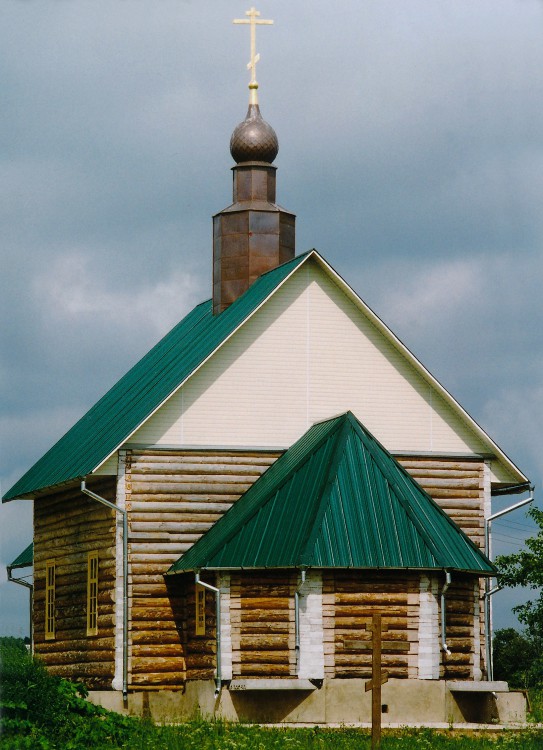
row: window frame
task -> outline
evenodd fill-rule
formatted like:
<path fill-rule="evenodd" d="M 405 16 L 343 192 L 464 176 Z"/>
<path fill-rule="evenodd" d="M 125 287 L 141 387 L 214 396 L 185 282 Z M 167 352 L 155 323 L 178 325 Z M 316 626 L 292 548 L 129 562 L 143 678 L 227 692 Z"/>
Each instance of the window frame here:
<path fill-rule="evenodd" d="M 197 583 L 195 585 L 195 636 L 205 636 L 206 632 L 206 619 L 205 615 L 206 597 L 206 588 Z"/>
<path fill-rule="evenodd" d="M 98 635 L 98 594 L 99 572 L 99 560 L 97 551 L 88 552 L 87 561 L 87 598 L 86 621 L 86 636 L 94 636 Z"/>
<path fill-rule="evenodd" d="M 50 559 L 45 561 L 45 640 L 55 640 L 56 636 L 56 613 L 55 609 L 56 603 L 56 560 Z"/>

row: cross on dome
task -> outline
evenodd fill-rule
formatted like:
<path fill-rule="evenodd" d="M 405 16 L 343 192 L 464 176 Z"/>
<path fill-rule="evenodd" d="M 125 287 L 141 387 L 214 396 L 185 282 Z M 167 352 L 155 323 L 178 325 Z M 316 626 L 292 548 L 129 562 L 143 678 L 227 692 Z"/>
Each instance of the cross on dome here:
<path fill-rule="evenodd" d="M 256 80 L 256 63 L 260 60 L 260 56 L 256 51 L 256 25 L 272 25 L 274 20 L 267 20 L 258 18 L 260 14 L 253 5 L 245 14 L 250 18 L 244 19 L 233 19 L 234 24 L 250 24 L 251 54 L 250 62 L 247 65 L 247 69 L 251 70 L 251 80 L 249 84 L 250 94 L 250 104 L 258 104 L 258 99 L 257 94 L 258 84 Z"/>

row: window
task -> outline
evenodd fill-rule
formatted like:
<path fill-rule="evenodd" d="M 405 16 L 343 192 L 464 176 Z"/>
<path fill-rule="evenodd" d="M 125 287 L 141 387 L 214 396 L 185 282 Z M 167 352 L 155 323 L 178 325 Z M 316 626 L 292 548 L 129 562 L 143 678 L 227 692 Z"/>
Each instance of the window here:
<path fill-rule="evenodd" d="M 98 552 L 90 552 L 88 556 L 87 581 L 87 636 L 98 635 L 98 624 L 97 620 L 98 616 Z"/>
<path fill-rule="evenodd" d="M 46 563 L 45 580 L 46 578 L 45 599 L 45 640 L 51 640 L 55 639 L 55 564 L 53 560 L 48 560 Z"/>
<path fill-rule="evenodd" d="M 196 583 L 195 588 L 195 623 L 196 621 L 195 630 L 195 635 L 205 635 L 205 588 Z"/>

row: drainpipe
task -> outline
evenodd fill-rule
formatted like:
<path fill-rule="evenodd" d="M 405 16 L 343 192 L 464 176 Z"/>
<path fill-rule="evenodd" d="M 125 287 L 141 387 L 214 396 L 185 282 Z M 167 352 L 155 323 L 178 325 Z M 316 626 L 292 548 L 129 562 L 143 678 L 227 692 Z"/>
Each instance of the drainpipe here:
<path fill-rule="evenodd" d="M 215 696 L 220 694 L 222 682 L 221 657 L 221 618 L 220 595 L 220 589 L 200 580 L 200 572 L 195 572 L 195 582 L 198 584 L 215 593 L 216 611 L 216 674 L 215 685 L 216 683 Z"/>
<path fill-rule="evenodd" d="M 128 603 L 128 517 L 127 510 L 119 507 L 88 489 L 85 484 L 85 480 L 81 481 L 81 492 L 118 513 L 122 513 L 123 529 L 122 541 L 123 549 L 123 653 L 122 657 L 123 661 L 123 681 L 122 690 L 124 703 L 128 698 Z"/>
<path fill-rule="evenodd" d="M 294 595 L 295 609 L 295 648 L 296 674 L 298 674 L 300 665 L 300 635 L 299 612 L 299 594 L 306 581 L 306 571 L 303 567 L 301 570 L 301 581 L 296 590 Z"/>
<path fill-rule="evenodd" d="M 485 645 L 486 649 L 487 677 L 488 681 L 493 681 L 493 654 L 491 633 L 486 629 L 491 620 L 491 608 L 490 597 L 502 589 L 502 586 L 498 585 L 485 591 L 483 595 L 484 603 L 484 613 L 485 621 L 486 641 Z M 488 581 L 484 584 L 488 587 Z"/>
<path fill-rule="evenodd" d="M 451 574 L 449 571 L 445 571 L 446 580 L 441 593 L 441 645 L 442 649 L 447 655 L 451 654 L 446 641 L 446 594 L 451 582 Z"/>
<path fill-rule="evenodd" d="M 29 608 L 30 613 L 29 618 L 29 628 L 30 648 L 33 653 L 33 626 L 32 615 L 33 593 L 33 584 L 30 583 L 21 578 L 17 578 L 12 575 L 13 566 L 7 566 L 7 580 L 25 587 L 29 590 L 29 595 L 30 599 Z"/>
<path fill-rule="evenodd" d="M 501 589 L 501 586 L 491 587 L 491 578 L 487 578 L 485 582 L 484 603 L 485 639 L 486 653 L 487 675 L 488 680 L 493 681 L 493 675 L 492 640 L 491 623 L 491 604 L 490 600 L 491 596 Z M 523 500 L 491 515 L 485 521 L 485 551 L 488 558 L 491 559 L 491 527 L 492 521 L 521 507 L 530 503 L 534 500 L 534 486 L 530 486 L 530 496 Z"/>

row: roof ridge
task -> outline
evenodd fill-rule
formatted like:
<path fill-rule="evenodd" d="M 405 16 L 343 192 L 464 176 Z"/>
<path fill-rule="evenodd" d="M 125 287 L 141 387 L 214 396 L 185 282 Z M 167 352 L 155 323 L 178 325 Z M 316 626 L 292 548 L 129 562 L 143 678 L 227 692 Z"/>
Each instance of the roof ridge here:
<path fill-rule="evenodd" d="M 340 430 L 339 434 L 336 439 L 336 444 L 329 461 L 329 465 L 326 482 L 320 494 L 319 502 L 315 512 L 313 521 L 310 526 L 311 531 L 309 533 L 301 555 L 302 561 L 305 557 L 314 556 L 314 546 L 324 517 L 330 501 L 330 492 L 337 479 L 337 472 L 341 460 L 343 456 L 344 448 L 348 438 L 350 425 L 349 415 L 349 411 L 337 418 L 337 425 L 334 431 Z M 330 433 L 327 439 L 331 439 L 334 433 Z"/>

